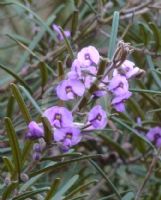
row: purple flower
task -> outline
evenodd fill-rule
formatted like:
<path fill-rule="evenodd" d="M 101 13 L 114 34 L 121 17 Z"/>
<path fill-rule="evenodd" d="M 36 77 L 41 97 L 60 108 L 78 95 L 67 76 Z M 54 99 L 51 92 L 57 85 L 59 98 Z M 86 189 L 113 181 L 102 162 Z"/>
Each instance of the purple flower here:
<path fill-rule="evenodd" d="M 57 128 L 67 127 L 73 124 L 73 119 L 72 114 L 69 110 L 64 107 L 53 106 L 55 107 L 51 107 L 46 110 L 43 114 L 43 116 L 47 117 L 51 125 Z"/>
<path fill-rule="evenodd" d="M 44 131 L 42 127 L 43 126 L 41 126 L 37 123 L 35 121 L 31 121 L 28 125 L 28 131 L 26 135 L 26 138 L 29 139 L 36 139 L 40 138 L 44 136 Z"/>
<path fill-rule="evenodd" d="M 125 110 L 125 105 L 124 104 L 125 100 L 127 100 L 132 94 L 132 93 L 128 91 L 128 92 L 125 93 L 125 94 L 118 96 L 114 97 L 111 103 L 114 108 L 119 112 L 124 112 Z"/>
<path fill-rule="evenodd" d="M 87 67 L 88 66 L 84 66 L 77 60 L 79 59 L 75 59 L 72 64 L 71 70 L 68 74 L 68 78 L 72 80 L 74 79 L 75 80 L 81 80 L 84 84 L 85 88 L 89 88 L 94 81 L 95 81 L 96 77 L 95 75 L 97 74 L 97 68 L 95 66 L 91 66 Z"/>
<path fill-rule="evenodd" d="M 128 83 L 127 79 L 125 77 L 118 74 L 112 78 L 110 82 L 108 87 L 109 91 L 111 91 L 113 94 L 119 96 L 117 95 L 122 95 L 127 93 L 128 91 L 129 86 Z"/>
<path fill-rule="evenodd" d="M 84 66 L 87 66 L 88 67 L 94 64 L 97 65 L 99 63 L 100 57 L 99 53 L 96 48 L 92 46 L 87 46 L 89 47 L 86 47 L 80 50 L 82 51 L 78 52 L 77 57 L 78 61 Z"/>
<path fill-rule="evenodd" d="M 102 129 L 106 126 L 107 122 L 107 117 L 106 113 L 102 108 L 100 105 L 96 105 L 96 106 L 92 108 L 88 114 L 88 123 L 86 124 L 91 124 L 94 128 L 98 129 Z"/>
<path fill-rule="evenodd" d="M 105 96 L 107 94 L 106 91 L 100 89 L 100 90 L 95 91 L 93 94 L 93 96 L 97 98 Z"/>
<path fill-rule="evenodd" d="M 76 80 L 72 79 L 74 80 L 67 79 L 69 80 L 64 80 L 60 82 L 58 86 L 57 85 L 56 90 L 57 96 L 62 100 L 66 100 L 64 101 L 68 100 L 73 99 L 77 96 L 83 96 L 84 92 L 85 92 L 85 88 L 83 83 L 82 82 L 78 80 Z"/>
<path fill-rule="evenodd" d="M 54 139 L 56 142 L 60 142 L 61 146 L 62 149 L 66 151 L 71 147 L 77 144 L 81 141 L 82 136 L 80 130 L 80 129 L 73 127 L 69 127 L 65 128 L 57 129 L 54 131 Z"/>
<path fill-rule="evenodd" d="M 36 153 L 41 153 L 42 151 L 42 147 L 39 143 L 35 143 L 33 146 L 33 151 L 38 152 Z"/>
<path fill-rule="evenodd" d="M 64 40 L 64 38 L 60 30 L 58 25 L 54 24 L 52 26 L 54 30 L 57 34 L 58 41 L 59 40 L 61 41 Z M 64 31 L 65 36 L 68 38 L 71 36 L 70 31 Z"/>
<path fill-rule="evenodd" d="M 34 152 L 32 156 L 33 160 L 37 161 L 41 159 L 41 153 L 38 152 Z"/>
<path fill-rule="evenodd" d="M 128 60 L 125 60 L 121 66 L 117 69 L 114 70 L 113 75 L 114 77 L 116 74 L 120 74 L 123 75 L 128 79 L 137 75 L 138 75 L 138 74 L 140 70 L 140 68 L 136 67 L 135 68 L 135 63 L 132 62 Z"/>
<path fill-rule="evenodd" d="M 136 121 L 137 125 L 141 127 L 142 125 L 142 121 L 141 117 L 137 117 Z"/>
<path fill-rule="evenodd" d="M 154 127 L 152 128 L 148 131 L 148 132 L 146 136 L 148 140 L 152 142 L 159 148 L 161 147 L 161 127 Z"/>

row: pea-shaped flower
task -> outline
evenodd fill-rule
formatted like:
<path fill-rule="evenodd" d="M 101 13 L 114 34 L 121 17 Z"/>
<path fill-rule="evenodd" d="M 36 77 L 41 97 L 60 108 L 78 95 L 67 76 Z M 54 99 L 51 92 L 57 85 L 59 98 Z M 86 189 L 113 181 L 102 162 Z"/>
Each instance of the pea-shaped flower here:
<path fill-rule="evenodd" d="M 118 96 L 117 96 L 113 98 L 111 103 L 112 105 L 115 109 L 116 110 L 119 112 L 124 112 L 125 111 L 125 107 L 124 103 L 132 94 L 132 93 L 128 91 L 128 92 L 125 93 L 125 94 Z"/>
<path fill-rule="evenodd" d="M 81 64 L 78 60 L 79 59 L 75 59 L 72 64 L 71 70 L 68 74 L 68 78 L 72 80 L 81 80 L 85 87 L 86 88 L 90 88 L 91 84 L 95 81 L 97 72 L 97 70 L 96 66 L 88 66 L 88 67 Z"/>
<path fill-rule="evenodd" d="M 92 64 L 97 65 L 99 63 L 100 57 L 99 53 L 96 48 L 92 46 L 87 46 L 89 47 L 86 47 L 82 49 L 80 49 L 82 50 L 78 52 L 77 57 L 78 61 L 83 65 L 88 67 L 89 66 L 94 65 Z"/>
<path fill-rule="evenodd" d="M 85 88 L 83 83 L 81 81 L 77 80 L 72 80 L 69 79 L 61 81 L 57 87 L 56 86 L 56 91 L 57 95 L 60 99 L 65 101 L 73 99 L 77 97 L 78 96 L 83 96 L 84 92 L 85 92 Z"/>
<path fill-rule="evenodd" d="M 63 107 L 53 106 L 55 107 L 51 107 L 46 110 L 43 114 L 43 116 L 47 117 L 51 125 L 55 127 L 56 128 L 68 127 L 69 126 L 73 124 L 73 118 L 72 114 L 67 108 Z"/>
<path fill-rule="evenodd" d="M 117 69 L 114 70 L 113 75 L 114 76 L 118 74 L 120 74 L 124 76 L 128 79 L 132 78 L 133 77 L 138 76 L 145 73 L 144 70 L 141 69 L 135 66 L 135 63 L 132 62 L 128 60 L 125 60 L 121 66 Z"/>
<path fill-rule="evenodd" d="M 40 138 L 44 136 L 44 132 L 43 127 L 34 121 L 31 121 L 28 125 L 28 131 L 26 135 L 26 138 L 29 139 L 36 139 Z"/>
<path fill-rule="evenodd" d="M 71 147 L 79 143 L 80 142 L 82 137 L 80 129 L 79 129 L 75 127 L 69 127 L 65 128 L 57 129 L 54 131 L 54 139 L 55 141 L 60 143 L 61 148 L 65 151 L 66 151 Z"/>
<path fill-rule="evenodd" d="M 58 40 L 60 41 L 64 40 L 64 38 L 60 30 L 58 25 L 54 24 L 52 26 L 54 30 L 56 33 Z M 66 30 L 65 29 L 64 33 L 67 38 L 69 38 L 71 35 L 70 31 Z"/>
<path fill-rule="evenodd" d="M 98 129 L 102 129 L 106 126 L 107 122 L 107 117 L 106 113 L 102 108 L 100 105 L 97 105 L 93 107 L 88 114 L 88 123 L 86 124 L 91 124 L 94 128 Z"/>
<path fill-rule="evenodd" d="M 148 139 L 148 140 L 152 142 L 159 148 L 161 147 L 161 127 L 155 127 L 151 128 L 148 132 L 146 136 Z"/>
<path fill-rule="evenodd" d="M 129 87 L 127 79 L 125 77 L 118 74 L 111 79 L 108 87 L 109 91 L 110 91 L 115 95 L 120 96 L 118 95 L 122 95 L 128 92 L 128 89 Z"/>

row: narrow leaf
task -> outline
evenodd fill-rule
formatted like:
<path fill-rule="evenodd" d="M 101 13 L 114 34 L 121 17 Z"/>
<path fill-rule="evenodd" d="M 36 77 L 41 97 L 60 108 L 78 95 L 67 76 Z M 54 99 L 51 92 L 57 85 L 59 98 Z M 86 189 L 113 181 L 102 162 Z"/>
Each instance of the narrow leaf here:
<path fill-rule="evenodd" d="M 129 153 L 122 148 L 119 144 L 115 142 L 106 135 L 102 133 L 99 133 L 99 136 L 103 139 L 103 143 L 104 142 L 115 150 L 117 151 L 117 153 L 121 156 L 129 157 Z"/>
<path fill-rule="evenodd" d="M 13 200 L 24 200 L 31 197 L 34 197 L 34 195 L 44 192 L 48 191 L 50 189 L 48 187 L 44 187 L 44 188 L 37 189 L 33 191 L 30 192 L 30 191 L 20 195 L 12 199 Z"/>
<path fill-rule="evenodd" d="M 52 141 L 53 131 L 51 126 L 47 118 L 45 117 L 40 118 L 42 119 L 42 121 L 44 129 L 45 134 L 45 138 L 44 138 L 47 144 L 50 144 Z"/>
<path fill-rule="evenodd" d="M 27 90 L 22 86 L 19 86 L 22 91 L 25 95 L 30 101 L 39 114 L 43 114 L 42 113 L 41 109 L 37 103 Z"/>
<path fill-rule="evenodd" d="M 11 95 L 9 98 L 7 106 L 6 117 L 12 118 L 12 117 L 14 106 L 15 99 L 14 96 Z"/>
<path fill-rule="evenodd" d="M 13 182 L 7 187 L 2 195 L 2 200 L 7 200 L 8 198 L 9 197 L 10 197 L 14 189 L 17 187 L 18 183 L 19 182 L 14 181 L 16 182 Z"/>
<path fill-rule="evenodd" d="M 20 109 L 25 121 L 28 123 L 31 121 L 31 117 L 27 108 L 27 106 L 26 106 L 21 94 L 19 90 L 16 85 L 12 83 L 10 86 L 11 88 L 11 90 L 18 104 Z"/>
<path fill-rule="evenodd" d="M 42 88 L 45 88 L 43 87 L 47 84 L 48 78 L 48 69 L 47 65 L 43 62 L 40 62 L 39 67 L 40 69 L 41 83 Z"/>
<path fill-rule="evenodd" d="M 146 58 L 148 65 L 151 70 L 151 73 L 156 84 L 159 88 L 160 90 L 161 88 L 161 80 L 159 76 L 157 75 L 159 74 L 155 74 L 157 73 L 153 70 L 155 69 L 154 66 L 152 59 L 150 55 L 147 55 Z"/>
<path fill-rule="evenodd" d="M 128 130 L 130 131 L 127 133 L 131 133 L 133 137 L 134 136 L 138 137 L 138 139 L 140 139 L 144 141 L 150 145 L 153 149 L 155 149 L 154 145 L 148 140 L 143 136 L 136 131 L 136 130 L 132 128 L 128 125 L 122 121 L 120 119 L 113 116 L 111 118 L 116 122 L 121 125 Z"/>
<path fill-rule="evenodd" d="M 49 191 L 48 192 L 46 197 L 45 200 L 51 200 L 55 193 L 60 183 L 60 178 L 56 178 L 51 186 Z"/>
<path fill-rule="evenodd" d="M 6 167 L 7 167 L 8 170 L 11 176 L 14 174 L 14 165 L 13 164 L 8 157 L 4 156 L 3 159 L 4 162 Z"/>
<path fill-rule="evenodd" d="M 70 179 L 69 180 L 64 186 L 60 189 L 59 190 L 56 194 L 52 199 L 53 200 L 58 200 L 62 199 L 62 196 L 66 193 L 64 192 L 68 191 L 68 189 L 72 187 L 74 183 L 78 180 L 79 176 L 80 175 L 76 175 L 74 176 Z"/>
<path fill-rule="evenodd" d="M 11 147 L 13 158 L 15 169 L 19 176 L 21 169 L 21 153 L 20 148 L 18 142 L 18 141 L 15 130 L 14 129 L 14 128 L 10 119 L 6 117 L 5 120 L 5 124 L 7 135 L 9 139 L 9 142 Z"/>
<path fill-rule="evenodd" d="M 115 11 L 113 17 L 112 25 L 112 29 L 111 31 L 109 44 L 108 53 L 108 58 L 111 59 L 112 59 L 112 57 L 114 53 L 116 46 L 117 41 L 117 37 L 119 22 L 119 12 Z"/>
<path fill-rule="evenodd" d="M 96 169 L 105 179 L 110 187 L 116 195 L 118 198 L 119 199 L 121 200 L 121 197 L 118 190 L 117 189 L 114 185 L 106 175 L 104 171 L 92 160 L 91 159 L 89 160 L 90 162 Z"/>
<path fill-rule="evenodd" d="M 7 67 L 0 63 L 0 68 L 7 72 L 9 74 L 13 77 L 20 83 L 31 93 L 32 93 L 31 89 L 30 88 L 24 80 L 17 75 L 17 74 Z"/>
<path fill-rule="evenodd" d="M 52 171 L 52 172 L 60 168 L 70 164 L 70 163 L 77 162 L 83 160 L 85 160 L 91 158 L 95 158 L 100 156 L 102 155 L 97 154 L 99 155 L 97 155 L 81 156 L 81 157 L 74 159 L 69 160 L 60 162 L 56 162 L 58 163 L 52 165 L 39 170 L 35 172 L 33 172 L 29 175 L 32 177 L 38 174 L 39 174 Z"/>
<path fill-rule="evenodd" d="M 60 27 L 59 28 L 60 30 L 64 39 L 66 46 L 72 60 L 74 59 L 74 54 L 71 46 L 69 41 L 66 36 L 63 29 Z"/>

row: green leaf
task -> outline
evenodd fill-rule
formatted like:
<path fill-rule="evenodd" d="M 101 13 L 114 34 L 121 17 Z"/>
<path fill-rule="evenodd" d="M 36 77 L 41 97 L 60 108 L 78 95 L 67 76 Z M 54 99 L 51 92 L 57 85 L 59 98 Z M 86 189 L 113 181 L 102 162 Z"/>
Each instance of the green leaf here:
<path fill-rule="evenodd" d="M 41 109 L 37 103 L 30 94 L 23 86 L 19 86 L 22 91 L 25 95 L 30 101 L 39 114 L 43 114 L 42 113 Z"/>
<path fill-rule="evenodd" d="M 151 90 L 142 89 L 136 88 L 132 89 L 134 88 L 130 88 L 129 91 L 134 92 L 141 93 L 145 93 L 154 94 L 161 95 L 161 91 Z"/>
<path fill-rule="evenodd" d="M 89 160 L 90 162 L 96 169 L 105 179 L 110 187 L 116 195 L 118 198 L 119 199 L 121 200 L 121 197 L 119 192 L 112 182 L 111 181 L 106 175 L 104 171 L 92 160 L 91 159 Z"/>
<path fill-rule="evenodd" d="M 89 193 L 85 193 L 87 194 L 83 194 L 76 197 L 71 198 L 70 200 L 77 200 L 81 199 L 82 200 L 89 196 Z"/>
<path fill-rule="evenodd" d="M 77 10 L 75 10 L 72 17 L 72 22 L 71 33 L 72 39 L 76 33 L 78 27 L 79 15 L 79 11 Z"/>
<path fill-rule="evenodd" d="M 113 17 L 112 25 L 112 29 L 111 31 L 109 44 L 108 51 L 108 58 L 111 59 L 112 59 L 112 57 L 114 53 L 116 46 L 117 41 L 117 37 L 119 22 L 119 12 L 115 11 Z"/>
<path fill-rule="evenodd" d="M 22 152 L 22 164 L 24 164 L 26 160 L 26 159 L 30 152 L 33 145 L 33 141 L 26 141 Z"/>
<path fill-rule="evenodd" d="M 99 135 L 103 140 L 103 142 L 107 144 L 107 145 L 111 147 L 115 150 L 116 150 L 119 155 L 121 156 L 125 156 L 126 158 L 129 157 L 129 153 L 124 150 L 119 144 L 115 142 L 106 135 L 102 133 L 99 133 Z"/>
<path fill-rule="evenodd" d="M 64 73 L 65 75 L 63 65 L 61 61 L 58 61 L 57 64 L 58 78 L 60 81 L 64 79 Z"/>
<path fill-rule="evenodd" d="M 74 54 L 71 46 L 69 41 L 66 36 L 63 29 L 60 27 L 59 28 L 60 30 L 64 39 L 67 49 L 72 60 L 74 59 Z"/>
<path fill-rule="evenodd" d="M 46 64 L 47 63 L 41 62 L 40 61 L 39 67 L 40 69 L 41 83 L 42 88 L 44 88 L 47 83 L 48 79 L 48 68 Z"/>
<path fill-rule="evenodd" d="M 155 44 L 155 48 L 157 52 L 160 48 L 161 46 L 161 34 L 158 27 L 155 23 L 151 22 L 150 21 L 149 25 L 151 29 L 153 32 Z"/>
<path fill-rule="evenodd" d="M 34 197 L 34 195 L 44 192 L 48 191 L 50 189 L 47 187 L 43 187 L 45 188 L 40 188 L 30 192 L 30 191 L 23 194 L 19 195 L 18 196 L 13 198 L 12 200 L 24 200 L 31 197 Z"/>
<path fill-rule="evenodd" d="M 7 106 L 6 117 L 12 118 L 14 106 L 15 99 L 14 96 L 11 95 L 9 98 Z"/>
<path fill-rule="evenodd" d="M 60 168 L 70 164 L 70 163 L 77 162 L 82 160 L 86 160 L 86 159 L 99 157 L 102 155 L 98 154 L 95 154 L 97 155 L 82 156 L 78 158 L 65 161 L 59 162 L 56 163 L 50 166 L 46 167 L 43 167 L 45 168 L 39 170 L 35 172 L 33 172 L 29 175 L 32 177 L 38 174 L 39 174 L 52 171 L 52 172 Z M 51 159 L 52 161 L 52 158 Z"/>
<path fill-rule="evenodd" d="M 146 45 L 144 46 L 147 46 L 149 41 L 149 35 L 153 33 L 152 32 L 148 25 L 144 23 L 140 22 L 138 23 L 140 30 L 140 36 L 142 36 L 144 44 Z"/>
<path fill-rule="evenodd" d="M 41 161 L 48 160 L 52 160 L 53 161 L 61 159 L 67 157 L 77 157 L 83 155 L 80 153 L 66 153 L 64 154 L 63 154 L 56 156 L 42 158 Z"/>
<path fill-rule="evenodd" d="M 113 116 L 110 118 L 113 118 L 111 119 L 121 125 L 128 130 L 130 131 L 127 133 L 131 133 L 133 137 L 134 136 L 138 137 L 138 139 L 140 139 L 147 143 L 154 149 L 155 149 L 154 145 L 148 140 L 143 136 L 136 131 L 136 130 L 132 128 L 128 125 L 122 121 L 120 119 Z M 134 134 L 132 134 L 133 132 Z"/>
<path fill-rule="evenodd" d="M 67 200 L 72 199 L 70 198 L 74 196 L 72 195 L 76 195 L 75 194 L 80 192 L 80 194 L 83 189 L 87 189 L 88 186 L 92 184 L 94 184 L 98 182 L 97 180 L 94 180 L 90 181 L 82 185 L 81 185 L 74 190 L 71 190 L 73 191 L 66 196 L 65 197 L 63 200 Z"/>
<path fill-rule="evenodd" d="M 146 58 L 148 65 L 149 69 L 150 67 L 151 73 L 156 84 L 159 88 L 160 90 L 161 88 L 161 80 L 159 76 L 158 77 L 158 73 L 157 75 L 155 71 L 154 72 L 155 69 L 152 59 L 150 55 L 147 55 Z"/>
<path fill-rule="evenodd" d="M 46 197 L 45 200 L 51 200 L 57 190 L 58 187 L 60 183 L 60 178 L 56 178 L 51 186 L 49 191 L 48 192 Z"/>
<path fill-rule="evenodd" d="M 59 190 L 51 200 L 58 200 L 62 199 L 62 197 L 74 184 L 78 179 L 79 177 L 79 175 L 77 175 L 73 176 L 70 180 L 69 178 L 69 182 L 68 180 L 66 184 L 65 182 L 65 185 L 61 188 Z"/>
<path fill-rule="evenodd" d="M 138 116 L 142 117 L 140 118 L 142 119 L 146 118 L 144 116 L 144 112 L 141 108 L 139 104 L 138 105 L 137 101 L 131 98 L 131 99 L 128 100 L 128 104 L 133 113 L 136 117 Z"/>
<path fill-rule="evenodd" d="M 20 109 L 25 121 L 28 123 L 31 121 L 31 117 L 27 108 L 27 106 L 26 106 L 21 94 L 18 88 L 15 84 L 11 83 L 13 84 L 10 84 L 11 90 L 13 94 L 13 95 L 15 98 L 18 104 Z"/>
<path fill-rule="evenodd" d="M 13 4 L 22 8 L 33 15 L 35 18 L 36 20 L 37 18 L 37 22 L 44 27 L 55 41 L 57 40 L 56 37 L 56 36 L 52 30 L 48 26 L 39 16 L 28 7 L 22 4 L 17 1 L 13 0 L 15 1 L 9 0 L 4 1 L 6 2 L 0 2 L 0 4 L 5 5 L 9 4 Z"/>
<path fill-rule="evenodd" d="M 25 191 L 31 187 L 32 187 L 34 183 L 38 181 L 38 179 L 40 179 L 41 178 L 43 174 L 39 174 L 41 175 L 38 175 L 34 177 L 31 178 L 20 187 L 19 192 L 21 193 Z"/>
<path fill-rule="evenodd" d="M 39 31 L 35 37 L 34 37 L 32 41 L 29 45 L 29 47 L 28 47 L 31 51 L 35 49 L 39 42 L 40 42 L 46 31 L 45 27 L 42 27 L 40 31 L 40 33 Z M 49 17 L 46 22 L 45 22 L 47 26 L 50 26 L 53 21 L 55 20 L 56 16 L 62 9 L 63 7 L 64 9 L 64 4 L 61 4 L 53 13 L 53 15 L 49 16 Z M 21 58 L 16 67 L 19 69 L 19 68 L 23 66 L 26 60 L 30 54 L 30 53 L 26 51 L 22 57 L 21 55 Z M 50 71 L 53 71 L 51 70 L 53 69 L 49 68 Z"/>
<path fill-rule="evenodd" d="M 13 77 L 20 83 L 31 93 L 32 93 L 31 89 L 30 88 L 24 80 L 22 79 L 10 69 L 2 64 L 0 62 L 0 68 L 7 72 L 9 74 Z"/>
<path fill-rule="evenodd" d="M 50 144 L 52 141 L 53 131 L 50 123 L 46 117 L 41 117 L 44 129 L 45 134 L 45 138 L 44 138 L 47 144 Z"/>
<path fill-rule="evenodd" d="M 19 182 L 14 181 L 16 182 L 12 182 L 5 190 L 2 195 L 2 200 L 7 200 L 9 196 L 11 196 L 13 190 L 17 187 L 18 183 Z"/>
<path fill-rule="evenodd" d="M 7 135 L 9 139 L 9 142 L 11 147 L 13 158 L 15 169 L 18 175 L 20 175 L 21 169 L 22 168 L 21 163 L 21 153 L 18 141 L 15 130 L 14 129 L 14 128 L 10 119 L 6 117 L 5 120 L 5 124 Z"/>
<path fill-rule="evenodd" d="M 4 156 L 3 159 L 4 163 L 11 175 L 12 177 L 14 175 L 14 171 L 15 171 L 13 163 L 12 163 L 8 157 Z"/>
<path fill-rule="evenodd" d="M 133 192 L 129 192 L 123 196 L 122 199 L 123 200 L 133 200 L 134 196 L 134 193 Z"/>

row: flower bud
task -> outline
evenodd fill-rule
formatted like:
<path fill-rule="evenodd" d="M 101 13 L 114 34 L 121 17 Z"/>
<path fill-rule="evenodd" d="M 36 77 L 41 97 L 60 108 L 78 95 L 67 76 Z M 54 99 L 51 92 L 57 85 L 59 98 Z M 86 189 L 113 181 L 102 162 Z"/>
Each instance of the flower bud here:
<path fill-rule="evenodd" d="M 7 186 L 12 183 L 11 182 L 10 176 L 6 176 L 6 178 L 4 180 L 4 184 Z"/>
<path fill-rule="evenodd" d="M 37 152 L 34 152 L 33 155 L 33 160 L 37 161 L 41 159 L 41 154 Z"/>
<path fill-rule="evenodd" d="M 122 41 L 121 40 L 118 44 L 117 48 L 114 54 L 112 61 L 114 65 L 115 68 L 121 67 L 120 66 L 126 59 L 128 55 L 132 52 L 132 48 L 131 48 L 129 43 L 125 43 Z"/>
<path fill-rule="evenodd" d="M 33 150 L 38 153 L 40 153 L 42 150 L 42 148 L 40 144 L 39 143 L 35 143 L 33 147 Z"/>
<path fill-rule="evenodd" d="M 42 127 L 40 127 L 40 125 L 34 121 L 31 121 L 28 126 L 28 131 L 26 135 L 26 138 L 29 139 L 36 139 L 40 138 L 44 136 L 44 131 Z"/>
<path fill-rule="evenodd" d="M 24 173 L 22 173 L 20 174 L 20 178 L 23 182 L 27 182 L 29 179 L 28 175 Z"/>

